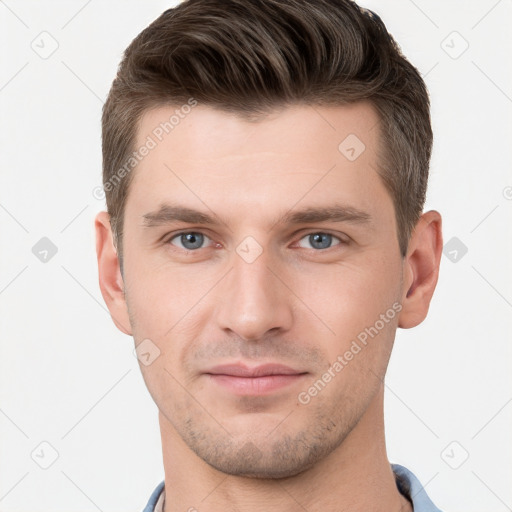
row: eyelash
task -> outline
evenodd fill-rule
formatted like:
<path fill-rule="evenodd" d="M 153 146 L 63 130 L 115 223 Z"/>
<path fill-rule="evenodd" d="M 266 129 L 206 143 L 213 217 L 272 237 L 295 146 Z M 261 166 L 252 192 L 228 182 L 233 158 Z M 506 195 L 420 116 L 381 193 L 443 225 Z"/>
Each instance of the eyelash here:
<path fill-rule="evenodd" d="M 300 241 L 307 237 L 311 235 L 318 234 L 328 235 L 335 239 L 340 242 L 329 247 L 324 249 L 320 249 L 308 248 L 307 249 L 318 253 L 325 252 L 338 246 L 347 245 L 349 242 L 334 234 L 327 231 L 312 231 L 303 235 L 299 240 Z M 200 231 L 194 231 L 188 230 L 175 233 L 164 242 L 164 244 L 169 245 L 173 245 L 171 241 L 185 234 L 198 234 L 202 235 L 208 239 L 212 241 L 210 237 L 204 233 Z M 188 249 L 174 246 L 179 250 L 184 251 L 187 253 L 192 253 L 197 252 L 201 249 L 204 249 L 208 247 L 201 247 L 197 249 Z"/>

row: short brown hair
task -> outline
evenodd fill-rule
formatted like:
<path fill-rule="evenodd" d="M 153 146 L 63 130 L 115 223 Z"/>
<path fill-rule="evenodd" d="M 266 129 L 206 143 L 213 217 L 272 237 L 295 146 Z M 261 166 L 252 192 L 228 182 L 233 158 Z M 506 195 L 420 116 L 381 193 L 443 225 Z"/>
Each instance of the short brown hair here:
<path fill-rule="evenodd" d="M 187 0 L 167 10 L 136 37 L 126 50 L 103 109 L 102 124 L 103 176 L 107 207 L 122 269 L 123 215 L 132 174 L 126 175 L 113 186 L 113 179 L 133 152 L 140 119 L 147 110 L 156 106 L 186 103 L 193 98 L 200 103 L 244 116 L 255 116 L 266 113 L 277 107 L 296 104 L 337 105 L 369 100 L 379 113 L 381 151 L 378 173 L 394 201 L 400 251 L 405 257 L 411 233 L 422 212 L 426 194 L 432 139 L 428 91 L 420 74 L 406 59 L 378 16 L 349 0 Z"/>

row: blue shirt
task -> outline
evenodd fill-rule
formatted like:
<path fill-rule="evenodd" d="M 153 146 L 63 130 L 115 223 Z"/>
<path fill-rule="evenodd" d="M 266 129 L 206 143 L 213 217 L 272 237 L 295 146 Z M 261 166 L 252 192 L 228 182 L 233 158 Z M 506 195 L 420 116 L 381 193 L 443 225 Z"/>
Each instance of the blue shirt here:
<path fill-rule="evenodd" d="M 399 491 L 412 502 L 414 512 L 441 512 L 433 503 L 428 496 L 420 482 L 411 471 L 401 465 L 393 464 L 391 466 L 395 475 Z M 162 481 L 153 492 L 143 512 L 162 512 L 164 493 L 164 481 Z"/>

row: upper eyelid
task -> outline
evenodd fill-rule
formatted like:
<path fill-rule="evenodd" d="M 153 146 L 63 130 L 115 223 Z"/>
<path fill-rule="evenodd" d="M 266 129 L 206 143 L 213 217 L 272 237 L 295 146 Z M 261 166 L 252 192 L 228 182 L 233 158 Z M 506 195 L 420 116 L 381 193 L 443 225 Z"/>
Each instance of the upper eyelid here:
<path fill-rule="evenodd" d="M 299 239 L 300 240 L 301 240 L 305 237 L 310 235 L 319 233 L 324 234 L 326 234 L 332 236 L 332 237 L 338 239 L 341 243 L 346 242 L 341 235 L 335 234 L 329 231 L 312 231 L 302 235 Z"/>
<path fill-rule="evenodd" d="M 201 234 L 212 240 L 212 237 L 210 236 L 202 230 L 197 230 L 191 229 L 193 230 L 188 229 L 190 230 L 184 230 L 165 235 L 161 238 L 168 241 L 169 242 L 181 235 L 190 233 Z"/>

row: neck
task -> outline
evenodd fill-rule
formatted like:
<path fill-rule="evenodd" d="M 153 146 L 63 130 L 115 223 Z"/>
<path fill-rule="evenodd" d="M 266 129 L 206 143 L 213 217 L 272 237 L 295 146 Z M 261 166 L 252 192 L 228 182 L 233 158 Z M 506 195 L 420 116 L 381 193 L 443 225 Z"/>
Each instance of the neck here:
<path fill-rule="evenodd" d="M 165 512 L 183 511 L 216 512 L 253 511 L 280 512 L 330 510 L 353 512 L 370 510 L 381 511 L 412 512 L 411 503 L 399 493 L 392 470 L 388 461 L 385 446 L 383 416 L 383 388 L 374 398 L 363 417 L 337 449 L 313 467 L 296 476 L 279 479 L 261 479 L 240 477 L 225 474 L 209 466 L 185 445 L 168 420 L 160 413 L 159 417 L 161 430 L 165 477 Z"/>

